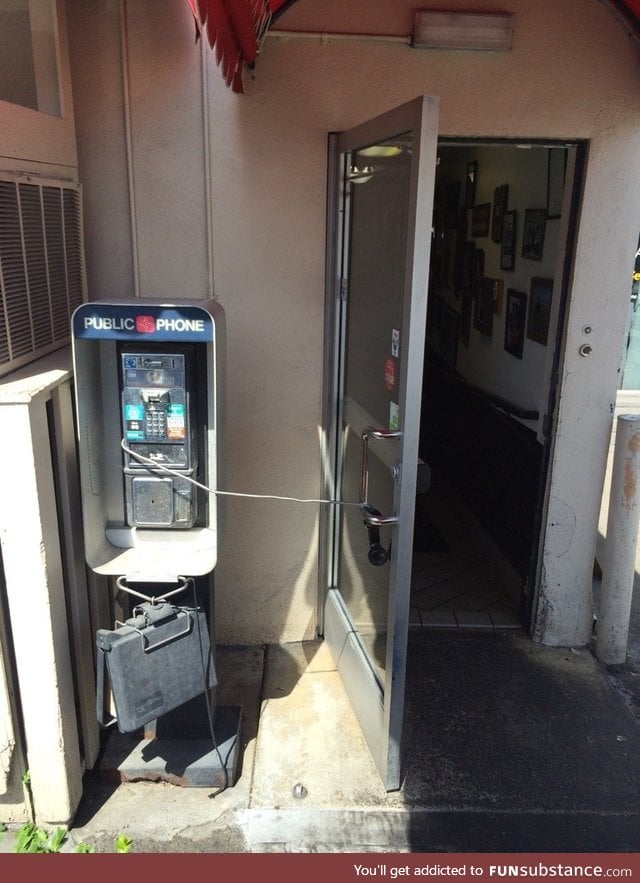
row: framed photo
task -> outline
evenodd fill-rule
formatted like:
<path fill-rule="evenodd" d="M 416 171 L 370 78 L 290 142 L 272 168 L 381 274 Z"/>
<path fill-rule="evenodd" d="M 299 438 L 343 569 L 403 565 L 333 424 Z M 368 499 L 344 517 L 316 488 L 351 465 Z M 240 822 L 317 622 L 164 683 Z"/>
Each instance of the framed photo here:
<path fill-rule="evenodd" d="M 564 190 L 567 155 L 567 148 L 549 148 L 548 153 L 547 188 L 547 219 L 561 218 L 561 213 Z"/>
<path fill-rule="evenodd" d="M 465 346 L 469 347 L 470 332 L 473 310 L 473 294 L 470 288 L 462 289 L 461 296 L 461 310 L 459 324 L 459 339 Z"/>
<path fill-rule="evenodd" d="M 527 293 L 507 288 L 507 297 L 505 326 L 504 349 L 518 359 L 522 359 L 525 335 L 525 324 Z"/>
<path fill-rule="evenodd" d="M 491 216 L 491 203 L 483 203 L 473 207 L 472 211 L 471 226 L 471 233 L 472 237 L 482 237 L 489 236 Z"/>
<path fill-rule="evenodd" d="M 522 249 L 522 257 L 532 260 L 541 261 L 543 256 L 546 222 L 546 209 L 525 209 Z"/>
<path fill-rule="evenodd" d="M 543 345 L 547 344 L 548 333 L 553 291 L 553 279 L 535 277 L 531 278 L 530 293 L 529 313 L 526 337 Z"/>
<path fill-rule="evenodd" d="M 478 167 L 477 161 L 467 163 L 467 168 L 465 186 L 465 207 L 469 209 L 473 208 L 475 204 L 476 185 L 477 181 Z"/>
<path fill-rule="evenodd" d="M 507 183 L 496 188 L 494 192 L 493 209 L 491 228 L 491 237 L 494 243 L 499 243 L 502 241 L 504 215 L 507 210 L 509 185 Z"/>
<path fill-rule="evenodd" d="M 495 315 L 502 315 L 504 296 L 504 280 L 500 279 L 493 279 L 493 310 Z"/>
<path fill-rule="evenodd" d="M 455 366 L 457 355 L 457 347 L 459 331 L 459 316 L 458 312 L 447 304 L 443 302 L 440 326 L 439 343 L 439 347 L 444 357 Z"/>
<path fill-rule="evenodd" d="M 475 307 L 473 321 L 473 327 L 488 337 L 492 336 L 494 306 L 494 280 L 483 276 L 479 281 L 475 297 Z"/>
<path fill-rule="evenodd" d="M 517 224 L 517 211 L 514 210 L 505 212 L 503 220 L 501 250 L 500 267 L 502 270 L 513 271 L 515 267 Z"/>

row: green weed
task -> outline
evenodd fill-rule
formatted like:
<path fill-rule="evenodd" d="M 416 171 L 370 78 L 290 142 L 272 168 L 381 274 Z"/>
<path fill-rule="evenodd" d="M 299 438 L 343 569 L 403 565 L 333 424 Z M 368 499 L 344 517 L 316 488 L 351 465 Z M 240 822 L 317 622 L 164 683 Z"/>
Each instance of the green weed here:
<path fill-rule="evenodd" d="M 14 853 L 59 853 L 68 839 L 68 832 L 62 828 L 57 828 L 51 832 L 33 823 L 25 823 L 17 832 Z M 121 833 L 115 841 L 115 852 L 120 853 L 127 853 L 133 850 L 133 839 Z M 82 854 L 95 853 L 96 849 L 92 845 L 82 842 L 75 846 L 72 852 Z M 4 823 L 0 823 L 0 833 L 5 833 L 9 830 Z"/>
<path fill-rule="evenodd" d="M 29 801 L 32 821 L 23 825 L 17 832 L 14 853 L 59 853 L 69 837 L 65 828 L 57 828 L 50 833 L 35 823 L 35 815 L 31 785 L 31 772 L 27 770 L 22 777 L 22 782 L 26 790 Z M 115 852 L 120 853 L 127 853 L 133 850 L 133 839 L 124 834 L 120 834 L 115 841 Z M 82 854 L 95 853 L 96 849 L 89 844 L 83 842 L 76 845 L 73 852 Z M 5 833 L 8 829 L 4 823 L 0 822 L 0 833 Z"/>

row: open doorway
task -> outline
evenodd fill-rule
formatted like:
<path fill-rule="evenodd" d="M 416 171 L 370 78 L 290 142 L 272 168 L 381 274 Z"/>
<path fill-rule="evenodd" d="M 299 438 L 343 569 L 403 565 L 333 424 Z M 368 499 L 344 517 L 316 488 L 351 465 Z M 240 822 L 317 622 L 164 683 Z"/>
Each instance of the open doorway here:
<path fill-rule="evenodd" d="M 343 505 L 331 508 L 321 526 L 321 541 L 328 554 L 320 573 L 322 611 L 318 630 L 327 642 L 387 789 L 397 789 L 409 626 L 478 625 L 459 616 L 459 597 L 469 593 L 461 578 L 470 575 L 474 589 L 486 590 L 488 573 L 500 592 L 467 611 L 484 614 L 492 601 L 499 601 L 505 620 L 489 612 L 487 626 L 504 628 L 507 612 L 518 627 L 530 616 L 555 404 L 555 389 L 571 259 L 569 209 L 575 212 L 577 144 L 457 142 L 437 138 L 437 98 L 424 96 L 330 138 L 326 324 L 326 487 Z M 449 622 L 434 621 L 446 611 L 452 614 Z"/>
<path fill-rule="evenodd" d="M 541 516 L 551 431 L 555 372 L 562 323 L 567 224 L 562 216 L 571 202 L 563 197 L 575 170 L 576 145 L 556 144 L 440 141 L 438 147 L 420 433 L 420 472 L 416 508 L 410 620 L 415 627 L 530 628 Z"/>

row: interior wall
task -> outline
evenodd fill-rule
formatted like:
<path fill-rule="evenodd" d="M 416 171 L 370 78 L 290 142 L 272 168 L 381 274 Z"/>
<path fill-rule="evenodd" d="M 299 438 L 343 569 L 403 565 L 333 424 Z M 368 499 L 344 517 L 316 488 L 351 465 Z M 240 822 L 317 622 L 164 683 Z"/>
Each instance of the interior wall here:
<path fill-rule="evenodd" d="M 476 162 L 475 205 L 490 205 L 489 227 L 483 235 L 474 234 L 472 210 L 466 210 L 467 233 L 463 240 L 482 252 L 482 275 L 501 284 L 494 304 L 490 334 L 483 333 L 478 326 L 475 299 L 471 311 L 468 333 L 459 334 L 454 367 L 468 382 L 484 391 L 500 397 L 524 409 L 539 412 L 538 419 L 519 420 L 543 440 L 543 422 L 548 403 L 548 376 L 554 355 L 554 334 L 560 296 L 560 278 L 554 289 L 546 344 L 533 332 L 531 338 L 527 332 L 532 309 L 531 286 L 534 278 L 555 279 L 560 217 L 546 220 L 541 260 L 523 256 L 523 241 L 526 211 L 530 209 L 546 211 L 549 148 L 532 144 L 440 146 L 437 185 L 441 217 L 444 213 L 448 189 L 459 187 L 461 209 L 464 201 L 468 164 Z M 506 210 L 516 212 L 513 269 L 503 267 L 501 233 L 494 241 L 493 212 L 496 187 L 508 186 Z M 525 314 L 521 356 L 505 348 L 505 332 L 510 289 L 524 296 Z M 440 297 L 458 314 L 460 324 L 464 310 L 464 297 L 455 273 L 448 272 L 433 279 L 431 295 Z M 455 242 L 455 232 L 449 227 L 436 232 L 443 239 L 448 238 Z M 429 336 L 436 350 L 443 351 L 437 330 Z M 443 241 L 439 249 L 448 260 L 449 254 Z"/>
<path fill-rule="evenodd" d="M 318 491 L 321 455 L 326 158 L 328 132 L 344 130 L 422 93 L 439 96 L 442 137 L 566 138 L 590 141 L 589 164 L 585 181 L 559 410 L 541 588 L 540 639 L 571 642 L 585 638 L 595 535 L 605 457 L 628 306 L 628 272 L 640 224 L 640 181 L 635 171 L 640 142 L 638 50 L 605 7 L 594 0 L 505 0 L 504 11 L 514 13 L 514 43 L 510 53 L 488 53 L 416 50 L 402 40 L 267 37 L 242 97 L 226 88 L 212 52 L 204 53 L 205 76 L 188 6 L 171 0 L 126 0 L 126 44 L 131 64 L 122 68 L 118 3 L 66 0 L 72 23 L 72 59 L 79 117 L 79 146 L 85 191 L 91 296 L 133 289 L 137 271 L 140 293 L 188 297 L 201 290 L 208 266 L 215 294 L 228 312 L 228 488 L 235 490 L 314 497 Z M 314 634 L 317 555 L 317 506 L 255 500 L 229 502 L 226 530 L 216 575 L 219 639 L 225 641 L 295 641 Z M 276 22 L 279 30 L 408 34 L 415 2 L 315 0 L 296 4 Z M 592 358 L 580 358 L 581 329 L 588 323 L 594 328 Z M 482 0 L 450 0 L 450 8 L 484 9 Z M 587 481 L 577 460 L 590 463 Z M 132 98 L 128 114 L 121 96 Z"/>

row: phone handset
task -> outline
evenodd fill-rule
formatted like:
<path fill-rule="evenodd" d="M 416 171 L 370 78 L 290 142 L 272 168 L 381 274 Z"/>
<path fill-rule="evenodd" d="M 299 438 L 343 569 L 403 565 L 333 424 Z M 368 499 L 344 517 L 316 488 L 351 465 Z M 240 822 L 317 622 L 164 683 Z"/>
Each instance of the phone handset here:
<path fill-rule="evenodd" d="M 193 476 L 197 469 L 196 446 L 193 441 L 192 411 L 195 404 L 195 396 L 190 388 L 193 378 L 188 351 L 164 352 L 139 348 L 120 350 L 120 369 L 123 437 L 127 448 L 133 453 L 188 476 Z M 169 476 L 131 456 L 125 449 L 124 460 L 124 486 L 127 523 L 133 527 L 156 528 L 192 528 L 197 518 L 197 494 L 191 482 L 175 475 Z"/>

